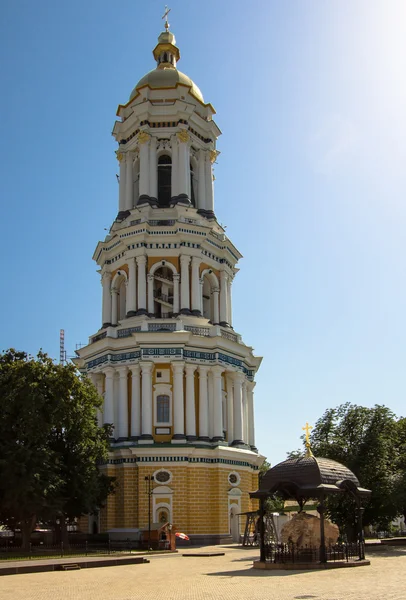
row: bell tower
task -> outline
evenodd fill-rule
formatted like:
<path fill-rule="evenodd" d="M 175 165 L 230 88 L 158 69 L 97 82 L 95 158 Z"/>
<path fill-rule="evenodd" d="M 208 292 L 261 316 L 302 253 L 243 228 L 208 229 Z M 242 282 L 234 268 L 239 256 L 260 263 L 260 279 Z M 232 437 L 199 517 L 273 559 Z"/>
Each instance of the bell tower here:
<path fill-rule="evenodd" d="M 119 480 L 118 490 L 101 513 L 101 530 L 141 528 L 146 524 L 143 476 L 155 472 L 156 492 L 154 497 L 153 522 L 161 513 L 196 540 L 214 542 L 227 538 L 230 532 L 230 520 L 235 513 L 250 509 L 249 491 L 257 488 L 258 468 L 262 461 L 255 444 L 254 413 L 254 378 L 261 361 L 233 328 L 232 309 L 232 285 L 241 255 L 218 222 L 215 215 L 212 166 L 219 154 L 216 144 L 220 131 L 213 119 L 215 111 L 194 82 L 177 68 L 181 55 L 167 23 L 153 51 L 156 67 L 140 79 L 132 91 L 128 102 L 118 107 L 113 133 L 118 145 L 116 155 L 120 165 L 118 207 L 108 235 L 97 245 L 93 258 L 98 265 L 102 284 L 102 316 L 100 330 L 89 338 L 89 344 L 78 351 L 77 364 L 93 381 L 103 399 L 103 408 L 98 415 L 99 424 L 112 423 L 114 427 L 109 464 L 104 467 Z M 198 496 L 201 486 L 217 491 L 212 515 L 207 515 L 207 495 Z M 126 504 L 130 495 L 138 500 L 130 506 Z"/>

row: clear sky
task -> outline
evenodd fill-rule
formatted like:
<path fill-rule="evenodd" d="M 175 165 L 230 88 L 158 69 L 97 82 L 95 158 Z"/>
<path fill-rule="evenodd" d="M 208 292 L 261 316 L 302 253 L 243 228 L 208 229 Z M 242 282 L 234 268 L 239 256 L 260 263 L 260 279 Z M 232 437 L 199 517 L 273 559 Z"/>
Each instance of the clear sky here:
<path fill-rule="evenodd" d="M 257 376 L 256 397 L 257 446 L 274 465 L 299 446 L 302 426 L 319 418 L 326 408 L 348 401 L 365 405 L 385 403 L 399 415 L 405 415 L 406 280 L 405 276 L 406 188 L 406 5 L 404 0 L 250 0 L 208 0 L 201 2 L 172 0 L 170 20 L 182 57 L 178 67 L 192 78 L 217 110 L 216 121 L 223 133 L 217 144 L 221 154 L 215 169 L 215 213 L 244 257 L 234 284 L 234 327 L 264 360 Z M 125 103 L 136 82 L 155 65 L 151 52 L 162 29 L 163 2 L 126 0 L 15 0 L 2 3 L 0 26 L 1 94 L 0 182 L 1 188 L 0 221 L 2 225 L 1 350 L 11 346 L 34 353 L 41 347 L 56 359 L 59 354 L 59 329 L 65 328 L 68 354 L 98 329 L 101 319 L 101 284 L 91 254 L 117 213 L 117 165 L 111 133 L 118 103 Z"/>

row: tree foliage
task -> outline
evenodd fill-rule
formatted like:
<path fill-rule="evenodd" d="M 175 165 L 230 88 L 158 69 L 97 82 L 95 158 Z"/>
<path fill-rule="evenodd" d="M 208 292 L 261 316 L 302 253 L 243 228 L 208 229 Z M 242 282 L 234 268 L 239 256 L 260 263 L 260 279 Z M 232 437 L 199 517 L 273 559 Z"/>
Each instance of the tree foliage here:
<path fill-rule="evenodd" d="M 106 460 L 109 446 L 110 427 L 99 428 L 96 419 L 96 408 L 100 406 L 101 400 L 91 382 L 77 371 L 74 365 L 56 365 L 46 354 L 39 352 L 36 358 L 12 349 L 0 354 L 0 522 L 8 526 L 21 528 L 24 544 L 28 543 L 30 534 L 36 522 L 54 522 L 58 519 L 63 523 L 76 517 L 97 511 L 113 488 L 113 480 L 99 471 L 97 464 Z"/>
<path fill-rule="evenodd" d="M 365 525 L 370 524 L 380 528 L 387 528 L 392 520 L 405 512 L 406 500 L 406 419 L 398 419 L 388 407 L 377 405 L 371 408 L 346 403 L 333 409 L 328 409 L 317 422 L 311 433 L 311 447 L 315 456 L 333 459 L 347 466 L 358 477 L 361 486 L 372 491 L 371 498 L 365 509 L 364 518 Z M 353 520 L 353 510 L 340 498 L 329 498 L 328 503 L 330 518 L 343 528 L 351 529 L 354 525 Z"/>

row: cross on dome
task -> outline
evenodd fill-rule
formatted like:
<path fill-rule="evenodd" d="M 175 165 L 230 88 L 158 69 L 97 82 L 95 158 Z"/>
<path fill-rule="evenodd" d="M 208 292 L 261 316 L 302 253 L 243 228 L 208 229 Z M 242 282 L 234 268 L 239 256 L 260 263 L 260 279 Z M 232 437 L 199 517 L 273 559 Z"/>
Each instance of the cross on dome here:
<path fill-rule="evenodd" d="M 306 443 L 305 441 L 306 449 L 306 456 L 311 457 L 309 456 L 313 456 L 311 449 L 310 440 L 310 430 L 314 428 L 308 424 L 308 422 L 307 421 L 305 427 L 301 427 L 303 428 L 301 429 L 305 431 L 305 437 Z"/>
<path fill-rule="evenodd" d="M 165 11 L 163 17 L 162 15 L 162 19 L 165 19 L 165 28 L 168 32 L 170 25 L 168 22 L 168 15 L 171 10 L 171 9 L 166 6 L 165 7 Z"/>

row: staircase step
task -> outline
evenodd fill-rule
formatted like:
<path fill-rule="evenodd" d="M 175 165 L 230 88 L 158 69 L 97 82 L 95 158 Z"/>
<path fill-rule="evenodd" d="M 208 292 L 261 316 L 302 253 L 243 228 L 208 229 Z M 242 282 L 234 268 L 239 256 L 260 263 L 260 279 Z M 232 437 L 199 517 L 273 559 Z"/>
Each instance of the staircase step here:
<path fill-rule="evenodd" d="M 61 570 L 66 571 L 75 570 L 79 570 L 81 569 L 80 565 L 75 563 L 70 563 L 72 564 L 68 564 L 62 565 L 60 566 Z"/>

